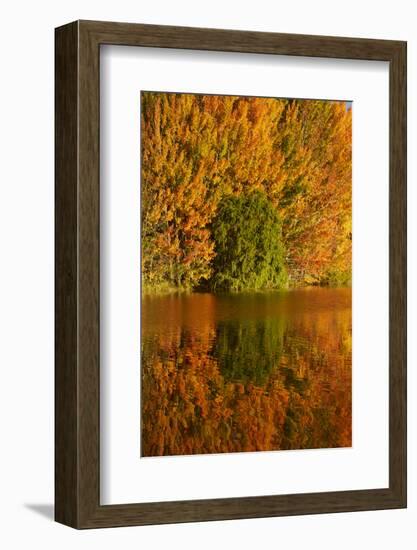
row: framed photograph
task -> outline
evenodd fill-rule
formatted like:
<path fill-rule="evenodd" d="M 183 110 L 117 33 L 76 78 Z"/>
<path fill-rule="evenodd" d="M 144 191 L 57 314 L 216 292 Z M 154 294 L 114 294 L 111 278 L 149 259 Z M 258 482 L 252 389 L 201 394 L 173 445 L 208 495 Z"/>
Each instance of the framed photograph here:
<path fill-rule="evenodd" d="M 406 507 L 406 42 L 86 21 L 77 21 L 56 29 L 56 486 L 55 521 L 77 528 L 89 528 L 387 509 Z"/>

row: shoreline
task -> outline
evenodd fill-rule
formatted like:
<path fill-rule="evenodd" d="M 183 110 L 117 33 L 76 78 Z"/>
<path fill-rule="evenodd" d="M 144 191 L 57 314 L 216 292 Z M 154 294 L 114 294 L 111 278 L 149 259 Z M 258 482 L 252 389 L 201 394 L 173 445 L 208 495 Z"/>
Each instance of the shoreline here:
<path fill-rule="evenodd" d="M 199 289 L 188 289 L 172 287 L 154 290 L 142 289 L 141 294 L 141 298 L 154 297 L 160 297 L 174 295 L 208 294 L 219 295 L 232 295 L 257 294 L 288 292 L 295 290 L 324 289 L 352 288 L 352 283 L 348 284 L 315 284 L 291 285 L 282 288 L 252 289 L 248 289 L 237 291 L 215 291 L 208 289 L 201 288 Z"/>

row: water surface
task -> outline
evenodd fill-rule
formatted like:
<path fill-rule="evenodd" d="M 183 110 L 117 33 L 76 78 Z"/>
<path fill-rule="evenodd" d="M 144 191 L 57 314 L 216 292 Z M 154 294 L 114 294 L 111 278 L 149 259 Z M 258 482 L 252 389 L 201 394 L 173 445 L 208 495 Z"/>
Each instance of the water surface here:
<path fill-rule="evenodd" d="M 273 450 L 342 447 L 351 446 L 351 289 L 319 288 L 315 287 L 279 292 L 227 294 L 196 293 L 162 296 L 145 296 L 142 301 L 142 367 L 141 428 L 142 456 L 174 455 Z"/>

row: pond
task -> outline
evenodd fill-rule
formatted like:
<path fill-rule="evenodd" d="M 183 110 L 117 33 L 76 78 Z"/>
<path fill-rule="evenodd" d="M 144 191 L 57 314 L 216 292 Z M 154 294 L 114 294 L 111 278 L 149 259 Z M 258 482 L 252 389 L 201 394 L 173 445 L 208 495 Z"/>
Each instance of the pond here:
<path fill-rule="evenodd" d="M 226 294 L 198 293 L 142 297 L 141 432 L 141 456 L 180 455 L 344 447 L 351 447 L 352 399 L 351 366 L 351 288 L 310 287 L 285 291 Z"/>

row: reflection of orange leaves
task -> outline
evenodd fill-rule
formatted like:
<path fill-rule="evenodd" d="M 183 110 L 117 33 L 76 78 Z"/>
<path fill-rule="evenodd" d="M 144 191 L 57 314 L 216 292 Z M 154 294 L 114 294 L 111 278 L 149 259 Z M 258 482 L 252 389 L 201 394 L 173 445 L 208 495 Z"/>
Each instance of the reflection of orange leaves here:
<path fill-rule="evenodd" d="M 182 371 L 177 372 L 177 379 L 171 397 L 176 403 L 181 396 L 180 406 L 173 408 L 171 400 L 160 399 L 160 395 L 166 390 L 166 395 L 171 393 L 168 387 L 164 389 L 161 378 L 155 389 L 157 393 L 150 400 L 147 396 L 144 414 L 156 404 L 162 408 L 155 412 L 157 431 L 153 420 L 147 427 L 145 420 L 143 428 L 146 433 L 144 443 L 148 449 L 145 454 L 178 454 L 198 452 L 223 452 L 227 450 L 259 450 L 271 448 L 276 427 L 283 424 L 288 396 L 286 391 L 276 387 L 267 395 L 259 388 L 252 387 L 242 392 L 242 384 L 224 384 L 216 368 L 212 368 L 206 364 L 209 368 L 204 371 L 212 376 L 209 381 L 217 383 L 217 388 L 225 392 L 211 400 L 208 394 L 207 379 L 202 378 L 198 379 L 195 375 L 188 373 L 188 378 L 186 383 Z M 223 447 L 228 444 L 226 436 L 232 435 L 232 449 Z M 168 440 L 177 441 L 174 447 L 166 446 Z M 162 433 L 166 439 L 164 451 L 161 453 L 162 445 Z M 186 428 L 192 428 L 192 436 L 188 438 Z M 170 437 L 176 429 L 176 437 Z M 157 442 L 152 442 L 157 433 Z M 207 443 L 213 448 L 206 448 Z M 182 420 L 178 423 L 178 416 Z M 180 443 L 179 448 L 175 447 Z"/>
<path fill-rule="evenodd" d="M 351 349 L 350 310 L 343 310 L 337 313 L 326 310 L 319 313 L 299 315 L 291 330 L 286 330 L 283 335 L 284 352 L 261 387 L 248 380 L 226 380 L 211 352 L 215 331 L 208 321 L 204 330 L 184 334 L 180 330 L 164 333 L 153 344 L 152 353 L 143 355 L 142 380 L 142 451 L 145 456 L 213 453 L 325 447 L 345 447 L 351 445 Z M 211 298 L 200 298 L 199 305 L 204 303 L 210 312 Z"/>

